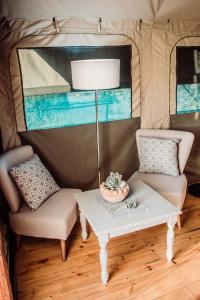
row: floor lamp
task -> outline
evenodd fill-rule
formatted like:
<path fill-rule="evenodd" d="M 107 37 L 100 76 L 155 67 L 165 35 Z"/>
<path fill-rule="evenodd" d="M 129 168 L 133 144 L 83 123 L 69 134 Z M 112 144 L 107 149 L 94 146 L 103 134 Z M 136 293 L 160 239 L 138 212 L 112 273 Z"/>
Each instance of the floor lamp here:
<path fill-rule="evenodd" d="M 83 60 L 71 61 L 72 77 L 72 85 L 74 89 L 83 90 L 95 90 L 96 112 L 96 129 L 97 151 L 98 178 L 99 184 L 101 184 L 100 161 L 99 136 L 99 124 L 98 101 L 98 90 L 112 89 L 119 87 L 120 77 L 120 59 L 92 59 L 90 60 Z"/>

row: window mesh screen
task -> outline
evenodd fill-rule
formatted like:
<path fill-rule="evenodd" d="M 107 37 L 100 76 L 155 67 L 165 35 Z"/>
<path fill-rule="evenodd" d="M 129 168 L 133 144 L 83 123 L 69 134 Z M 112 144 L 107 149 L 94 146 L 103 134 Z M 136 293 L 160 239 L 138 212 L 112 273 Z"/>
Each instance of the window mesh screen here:
<path fill-rule="evenodd" d="M 194 47 L 177 47 L 177 55 L 176 57 L 177 65 L 176 69 L 177 73 L 177 113 L 179 114 L 190 113 L 200 111 L 200 46 Z"/>
<path fill-rule="evenodd" d="M 106 122 L 130 119 L 131 117 L 131 46 L 115 46 L 93 47 L 86 46 L 42 48 L 26 49 L 18 49 L 18 53 L 22 76 L 24 103 L 24 110 L 27 130 L 33 130 L 90 124 L 95 123 L 96 116 L 95 105 L 95 91 L 81 91 L 73 90 L 72 86 L 71 69 L 71 60 L 89 59 L 112 58 L 120 59 L 120 87 L 116 89 L 106 90 L 99 91 L 98 103 L 99 107 L 99 118 L 100 122 Z"/>

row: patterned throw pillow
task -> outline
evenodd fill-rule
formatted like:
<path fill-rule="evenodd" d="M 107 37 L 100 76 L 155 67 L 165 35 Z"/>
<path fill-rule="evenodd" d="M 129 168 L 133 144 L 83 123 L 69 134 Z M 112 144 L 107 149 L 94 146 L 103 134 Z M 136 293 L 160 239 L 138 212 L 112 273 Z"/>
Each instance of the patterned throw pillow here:
<path fill-rule="evenodd" d="M 181 141 L 177 139 L 161 138 L 151 137 L 139 136 L 139 147 L 138 151 L 140 164 L 139 169 L 139 173 L 152 173 L 169 175 L 174 176 L 179 176 L 178 161 L 178 143 Z"/>
<path fill-rule="evenodd" d="M 60 189 L 53 178 L 49 172 L 43 164 L 36 153 L 31 159 L 23 163 L 16 167 L 11 168 L 9 171 L 28 206 L 33 210 L 35 210 L 51 195 Z"/>

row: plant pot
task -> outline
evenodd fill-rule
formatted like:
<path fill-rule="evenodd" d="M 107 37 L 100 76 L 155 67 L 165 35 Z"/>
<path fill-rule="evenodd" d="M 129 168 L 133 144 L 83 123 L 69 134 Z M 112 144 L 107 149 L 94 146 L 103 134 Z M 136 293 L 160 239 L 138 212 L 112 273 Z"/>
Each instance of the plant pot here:
<path fill-rule="evenodd" d="M 115 190 L 111 190 L 105 187 L 105 182 L 103 182 L 100 186 L 100 190 L 103 198 L 107 201 L 112 203 L 116 203 L 121 201 L 125 199 L 127 196 L 129 192 L 129 186 L 130 185 L 126 184 L 123 189 Z"/>

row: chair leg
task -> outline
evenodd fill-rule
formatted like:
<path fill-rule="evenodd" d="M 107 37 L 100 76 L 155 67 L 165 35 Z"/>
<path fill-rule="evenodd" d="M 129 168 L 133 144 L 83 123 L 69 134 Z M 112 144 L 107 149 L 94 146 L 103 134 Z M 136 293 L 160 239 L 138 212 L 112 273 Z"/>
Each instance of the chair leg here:
<path fill-rule="evenodd" d="M 66 260 L 66 240 L 60 240 L 61 252 L 61 257 L 63 262 L 67 261 Z"/>
<path fill-rule="evenodd" d="M 178 229 L 181 229 L 182 225 L 181 227 L 181 216 L 179 214 L 177 218 L 177 223 Z"/>
<path fill-rule="evenodd" d="M 21 236 L 17 234 L 16 235 L 16 250 L 19 250 L 21 242 Z"/>

